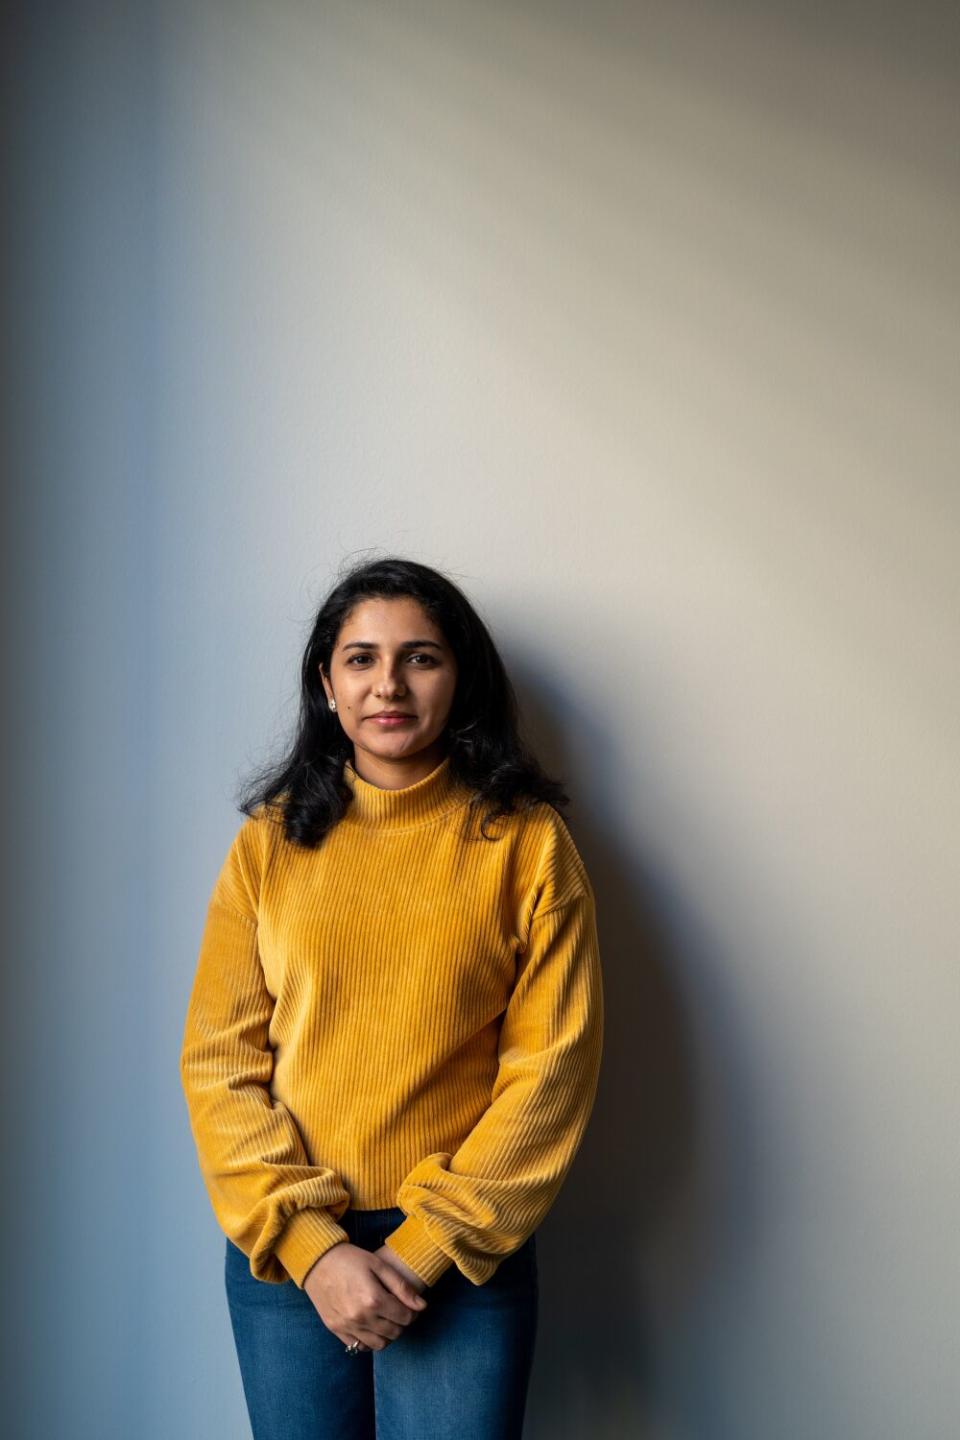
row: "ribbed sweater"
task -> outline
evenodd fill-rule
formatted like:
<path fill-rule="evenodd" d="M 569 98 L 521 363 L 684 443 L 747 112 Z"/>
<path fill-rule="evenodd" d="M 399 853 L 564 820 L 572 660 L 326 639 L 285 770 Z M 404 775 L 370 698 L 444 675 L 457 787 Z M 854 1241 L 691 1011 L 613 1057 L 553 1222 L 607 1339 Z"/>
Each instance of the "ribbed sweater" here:
<path fill-rule="evenodd" d="M 348 760 L 342 774 L 352 793 L 346 813 L 313 850 L 285 839 L 276 807 L 261 806 L 239 826 L 211 892 L 183 1033 L 180 1072 L 204 1183 L 220 1228 L 247 1256 L 256 1279 L 300 1286 L 316 1260 L 349 1235 L 339 1223 L 346 1211 L 399 1207 L 405 1217 L 385 1243 L 430 1286 L 452 1263 L 475 1284 L 483 1284 L 542 1221 L 566 1177 L 593 1108 L 602 1052 L 603 998 L 593 891 L 580 855 L 561 815 L 545 801 L 486 825 L 494 840 L 482 838 L 470 791 L 454 780 L 447 756 L 427 777 L 402 789 L 383 789 L 361 778 Z"/>

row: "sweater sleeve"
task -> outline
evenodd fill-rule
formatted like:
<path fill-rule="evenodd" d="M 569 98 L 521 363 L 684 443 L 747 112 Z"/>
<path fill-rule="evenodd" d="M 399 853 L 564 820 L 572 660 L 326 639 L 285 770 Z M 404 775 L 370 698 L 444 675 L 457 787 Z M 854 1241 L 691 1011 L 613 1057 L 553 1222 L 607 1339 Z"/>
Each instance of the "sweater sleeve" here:
<path fill-rule="evenodd" d="M 535 915 L 521 957 L 522 968 L 512 990 L 500 1032 L 498 1069 L 490 1105 L 453 1155 L 441 1151 L 424 1157 L 406 1176 L 396 1195 L 406 1217 L 385 1241 L 429 1286 L 453 1263 L 477 1286 L 492 1277 L 500 1261 L 519 1247 L 546 1215 L 564 1180 L 585 1132 L 598 1084 L 603 1035 L 603 996 L 593 893 L 587 881 L 578 894 Z"/>
<path fill-rule="evenodd" d="M 350 1237 L 337 1222 L 349 1204 L 349 1193 L 333 1170 L 310 1162 L 294 1116 L 270 1094 L 274 1057 L 268 1034 L 274 1003 L 266 984 L 258 946 L 258 904 L 267 822 L 248 818 L 236 836 L 210 897 L 183 1033 L 180 1072 L 201 1171 L 217 1222 L 228 1237 L 249 1256 L 251 1273 L 260 1280 L 278 1284 L 291 1277 L 300 1289 L 310 1268 L 330 1247 Z"/>

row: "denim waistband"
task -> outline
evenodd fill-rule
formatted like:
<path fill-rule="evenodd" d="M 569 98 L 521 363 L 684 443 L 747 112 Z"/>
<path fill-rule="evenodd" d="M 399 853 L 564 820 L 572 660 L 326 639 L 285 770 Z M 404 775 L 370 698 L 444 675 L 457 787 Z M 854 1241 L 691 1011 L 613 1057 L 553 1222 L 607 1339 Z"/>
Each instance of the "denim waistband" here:
<path fill-rule="evenodd" d="M 389 1207 L 367 1210 L 356 1209 L 349 1207 L 342 1215 L 338 1222 L 354 1242 L 369 1248 L 377 1248 L 384 1243 L 386 1236 L 398 1227 L 406 1217 L 404 1211 L 398 1207 Z"/>

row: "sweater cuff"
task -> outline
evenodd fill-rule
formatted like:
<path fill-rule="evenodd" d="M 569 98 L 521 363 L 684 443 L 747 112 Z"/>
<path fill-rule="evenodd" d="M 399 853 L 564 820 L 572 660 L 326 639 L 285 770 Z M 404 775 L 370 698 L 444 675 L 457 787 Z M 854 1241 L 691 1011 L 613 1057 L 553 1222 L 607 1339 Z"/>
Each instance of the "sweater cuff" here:
<path fill-rule="evenodd" d="M 291 1217 L 274 1246 L 274 1252 L 298 1288 L 303 1289 L 304 1279 L 315 1262 L 333 1246 L 343 1241 L 349 1241 L 349 1235 L 333 1218 L 328 1210 L 314 1207 L 299 1210 Z"/>
<path fill-rule="evenodd" d="M 453 1263 L 452 1259 L 431 1239 L 423 1222 L 413 1215 L 408 1215 L 397 1228 L 386 1237 L 384 1243 L 424 1280 L 427 1285 L 432 1285 Z"/>

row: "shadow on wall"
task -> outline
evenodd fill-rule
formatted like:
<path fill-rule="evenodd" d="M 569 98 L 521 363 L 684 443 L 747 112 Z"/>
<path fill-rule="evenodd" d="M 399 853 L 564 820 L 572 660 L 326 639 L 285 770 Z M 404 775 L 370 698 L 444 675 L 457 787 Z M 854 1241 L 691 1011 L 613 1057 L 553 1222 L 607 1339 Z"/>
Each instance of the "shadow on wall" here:
<path fill-rule="evenodd" d="M 689 1380 L 685 1384 L 685 1419 L 700 1434 L 711 1434 L 724 1386 L 709 1384 L 711 1362 L 696 1341 L 709 1288 L 719 1268 L 737 1264 L 733 1236 L 756 1235 L 756 1205 L 751 1203 L 752 1108 L 749 1078 L 738 1070 L 738 1041 L 722 995 L 725 958 L 707 935 L 693 929 L 688 903 L 665 876 L 600 825 L 600 817 L 619 811 L 604 790 L 615 780 L 618 760 L 588 714 L 572 717 L 580 755 L 603 757 L 586 774 L 582 763 L 566 761 L 561 738 L 552 732 L 551 714 L 571 715 L 570 696 L 553 696 L 538 676 L 535 695 L 512 667 L 531 746 L 550 774 L 565 779 L 573 802 L 565 816 L 595 890 L 605 1003 L 604 1053 L 596 1104 L 583 1142 L 557 1200 L 538 1231 L 541 1294 L 538 1336 L 525 1433 L 535 1440 L 569 1435 L 642 1437 L 638 1425 L 655 1422 L 652 1397 L 665 1389 L 658 1371 L 658 1348 L 689 1357 Z M 695 986 L 697 1009 L 708 1018 L 700 1039 L 684 991 Z M 683 1339 L 685 1330 L 697 1352 L 695 1361 Z"/>

